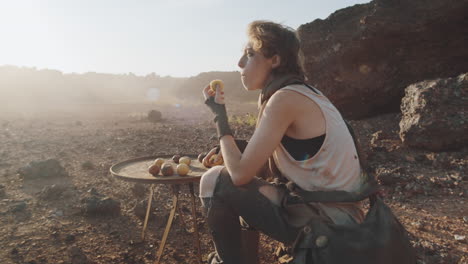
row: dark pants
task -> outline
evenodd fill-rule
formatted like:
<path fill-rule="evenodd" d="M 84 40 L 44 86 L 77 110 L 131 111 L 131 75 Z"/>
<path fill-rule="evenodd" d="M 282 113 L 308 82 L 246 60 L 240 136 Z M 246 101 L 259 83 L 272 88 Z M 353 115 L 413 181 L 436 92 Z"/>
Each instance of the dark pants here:
<path fill-rule="evenodd" d="M 271 184 L 259 178 L 255 178 L 249 183 L 240 187 L 233 184 L 227 170 L 223 169 L 217 181 L 213 196 L 209 198 L 202 198 L 206 210 L 207 222 L 211 232 L 219 260 L 215 260 L 211 263 L 239 264 L 243 262 L 241 251 L 242 246 L 240 216 L 250 226 L 260 231 L 270 237 L 286 244 L 291 244 L 295 240 L 300 228 L 291 226 L 286 220 L 286 210 L 281 206 L 277 205 L 272 202 L 259 191 L 259 187 Z"/>

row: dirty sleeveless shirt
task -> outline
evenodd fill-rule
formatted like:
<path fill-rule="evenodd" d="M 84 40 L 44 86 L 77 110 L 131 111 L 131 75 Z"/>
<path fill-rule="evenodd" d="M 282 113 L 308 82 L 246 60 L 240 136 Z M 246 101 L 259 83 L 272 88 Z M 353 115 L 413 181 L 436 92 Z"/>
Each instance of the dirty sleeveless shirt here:
<path fill-rule="evenodd" d="M 314 92 L 307 86 L 300 84 L 293 84 L 280 89 L 293 91 L 305 96 L 318 105 L 324 116 L 326 125 L 325 130 L 325 137 L 321 146 L 317 153 L 310 157 L 302 160 L 296 160 L 288 151 L 282 143 L 273 151 L 273 158 L 277 167 L 283 176 L 297 185 L 304 190 L 309 191 L 323 191 L 342 190 L 350 192 L 357 191 L 363 183 L 361 176 L 361 169 L 355 145 L 351 135 L 340 113 L 330 101 L 319 91 Z M 337 220 L 343 214 L 335 211 L 338 210 L 352 216 L 358 223 L 361 219 L 362 213 L 357 203 L 342 206 L 335 204 L 329 204 L 321 206 L 332 219 Z M 335 212 L 337 217 L 332 217 Z"/>
<path fill-rule="evenodd" d="M 305 160 L 315 155 L 320 149 L 324 141 L 326 135 L 324 134 L 319 136 L 307 139 L 298 139 L 294 138 L 284 135 L 281 141 L 281 143 L 290 155 L 296 160 L 300 161 Z M 316 89 L 311 86 L 305 85 L 317 94 L 319 93 Z"/>

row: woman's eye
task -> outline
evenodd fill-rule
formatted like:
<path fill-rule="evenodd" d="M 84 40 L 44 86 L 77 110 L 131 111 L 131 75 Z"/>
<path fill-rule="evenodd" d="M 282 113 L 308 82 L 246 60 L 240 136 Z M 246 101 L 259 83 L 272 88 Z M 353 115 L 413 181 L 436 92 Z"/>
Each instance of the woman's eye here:
<path fill-rule="evenodd" d="M 246 53 L 247 57 L 251 57 L 255 55 L 254 54 L 253 52 L 248 52 Z"/>

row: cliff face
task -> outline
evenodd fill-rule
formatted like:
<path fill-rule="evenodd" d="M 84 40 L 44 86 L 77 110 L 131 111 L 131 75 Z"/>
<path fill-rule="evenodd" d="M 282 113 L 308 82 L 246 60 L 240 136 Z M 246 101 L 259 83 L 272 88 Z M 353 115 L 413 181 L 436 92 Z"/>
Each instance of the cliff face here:
<path fill-rule="evenodd" d="M 305 70 L 308 81 L 324 92 L 347 118 L 356 119 L 399 110 L 405 87 L 415 82 L 443 77 L 453 77 L 468 70 L 468 0 L 375 0 L 367 4 L 357 5 L 336 11 L 325 20 L 317 20 L 299 27 L 298 32 L 305 58 Z"/>

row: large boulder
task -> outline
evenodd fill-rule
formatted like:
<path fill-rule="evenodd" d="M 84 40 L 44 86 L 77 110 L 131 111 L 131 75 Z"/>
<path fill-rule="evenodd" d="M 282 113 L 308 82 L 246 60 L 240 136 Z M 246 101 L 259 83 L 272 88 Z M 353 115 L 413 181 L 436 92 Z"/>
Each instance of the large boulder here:
<path fill-rule="evenodd" d="M 113 216 L 120 215 L 121 209 L 121 203 L 118 201 L 99 193 L 96 189 L 92 188 L 87 193 L 81 200 L 81 208 L 83 213 L 89 216 Z"/>
<path fill-rule="evenodd" d="M 444 79 L 431 80 L 421 82 L 411 85 L 406 88 L 406 94 L 401 103 L 402 118 L 400 122 L 400 137 L 405 145 L 413 147 L 423 148 L 434 151 L 453 150 L 459 149 L 468 146 L 468 117 L 467 113 L 468 99 L 468 72 L 457 77 Z"/>
<path fill-rule="evenodd" d="M 58 160 L 54 159 L 50 159 L 42 161 L 33 161 L 18 170 L 19 175 L 25 179 L 29 180 L 35 179 L 54 178 L 67 177 L 68 173 Z"/>
<path fill-rule="evenodd" d="M 152 110 L 148 112 L 147 119 L 151 122 L 156 123 L 161 121 L 162 119 L 162 113 L 160 111 L 156 110 Z"/>
<path fill-rule="evenodd" d="M 357 119 L 377 115 L 381 113 L 398 111 L 401 99 L 404 95 L 404 89 L 410 84 L 425 80 L 455 76 L 467 71 L 468 67 L 468 23 L 466 17 L 468 10 L 468 0 L 374 0 L 367 4 L 360 4 L 337 11 L 324 20 L 319 19 L 299 27 L 298 32 L 304 54 L 304 65 L 308 82 L 314 85 L 326 94 L 346 118 Z"/>

